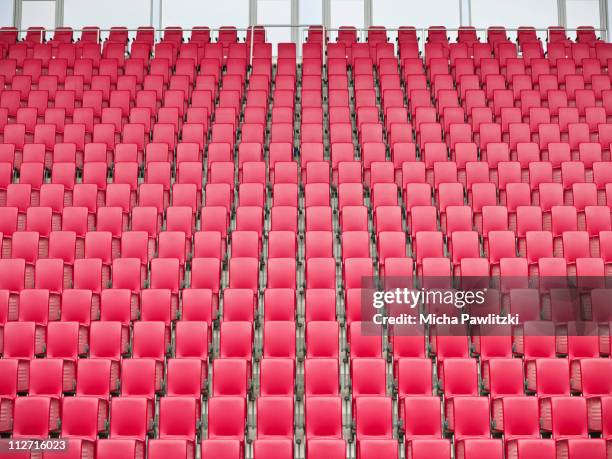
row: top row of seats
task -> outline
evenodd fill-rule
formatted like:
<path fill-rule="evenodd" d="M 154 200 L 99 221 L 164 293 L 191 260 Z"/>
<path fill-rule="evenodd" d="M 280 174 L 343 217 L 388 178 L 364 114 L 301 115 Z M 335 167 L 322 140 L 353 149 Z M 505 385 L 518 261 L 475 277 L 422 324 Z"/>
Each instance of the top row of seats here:
<path fill-rule="evenodd" d="M 74 41 L 74 30 L 70 27 L 59 27 L 55 29 L 52 38 L 48 37 L 46 29 L 42 27 L 28 27 L 23 41 L 28 44 L 43 43 L 48 41 L 52 44 L 70 43 Z M 88 26 L 81 29 L 79 41 L 98 43 L 107 35 L 107 40 L 126 43 L 130 40 L 128 27 L 112 27 L 107 34 L 97 26 Z M 598 40 L 596 29 L 591 26 L 577 27 L 575 39 L 577 43 L 592 44 Z M 358 41 L 358 29 L 352 26 L 341 26 L 338 30 L 336 41 L 350 44 Z M 470 45 L 479 41 L 476 27 L 464 26 L 458 29 L 457 41 Z M 221 26 L 218 31 L 217 41 L 223 43 L 234 43 L 239 41 L 237 28 L 233 26 Z M 413 42 L 419 40 L 419 30 L 412 26 L 400 26 L 397 32 L 397 42 Z M 211 41 L 211 29 L 206 26 L 196 26 L 191 29 L 189 41 L 207 43 Z M 389 40 L 386 27 L 381 26 L 370 26 L 367 31 L 367 42 L 385 42 Z M 427 42 L 448 42 L 447 29 L 443 26 L 430 26 L 427 30 Z M 487 29 L 487 42 L 492 43 L 509 40 L 506 28 L 501 26 L 492 26 Z M 529 26 L 520 26 L 517 31 L 517 40 L 520 45 L 538 39 L 536 28 Z M 19 41 L 19 30 L 15 27 L 0 27 L 0 43 L 8 45 Z M 549 26 L 547 42 L 571 42 L 563 26 Z M 185 32 L 182 27 L 166 27 L 163 32 L 163 41 L 180 42 L 184 40 Z M 155 40 L 155 28 L 146 26 L 142 26 L 137 28 L 135 40 L 153 44 Z M 263 26 L 252 26 L 247 29 L 245 41 L 266 42 L 266 33 Z M 323 26 L 309 26 L 307 40 L 311 42 L 323 42 Z"/>

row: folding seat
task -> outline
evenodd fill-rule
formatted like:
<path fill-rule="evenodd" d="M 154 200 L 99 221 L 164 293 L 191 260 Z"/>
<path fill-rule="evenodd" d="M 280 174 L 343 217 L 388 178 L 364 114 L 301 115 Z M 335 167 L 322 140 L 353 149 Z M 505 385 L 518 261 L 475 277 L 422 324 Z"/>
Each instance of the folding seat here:
<path fill-rule="evenodd" d="M 4 58 L 0 67 L 0 74 L 4 77 L 7 84 L 9 84 L 12 82 L 12 78 L 16 75 L 17 71 L 17 63 L 16 59 L 8 58 Z"/>
<path fill-rule="evenodd" d="M 444 257 L 444 251 L 442 237 L 442 233 L 435 231 L 423 231 L 416 233 L 414 244 L 414 250 L 416 257 L 417 265 L 421 265 L 424 258 Z"/>
<path fill-rule="evenodd" d="M 334 288 L 336 283 L 335 268 L 334 263 L 332 258 L 311 258 L 306 261 L 306 288 Z"/>
<path fill-rule="evenodd" d="M 261 239 L 261 235 L 263 231 L 263 209 L 258 206 L 239 206 L 236 210 L 236 231 L 256 231 Z"/>
<path fill-rule="evenodd" d="M 255 183 L 264 185 L 266 182 L 266 166 L 265 162 L 261 161 L 248 161 L 243 164 L 242 183 Z"/>
<path fill-rule="evenodd" d="M 580 116 L 584 117 L 586 114 L 586 109 L 590 107 L 596 107 L 596 97 L 595 92 L 591 89 L 576 89 L 575 94 L 575 102 Z"/>
<path fill-rule="evenodd" d="M 581 75 L 565 75 L 565 90 L 569 100 L 573 102 L 576 98 L 577 91 L 584 91 L 585 85 L 584 77 Z"/>
<path fill-rule="evenodd" d="M 547 417 L 543 417 L 542 430 L 552 433 L 553 439 L 580 437 L 584 438 L 588 435 L 587 426 L 587 408 L 586 399 L 581 397 L 572 397 L 565 396 L 561 397 L 554 397 L 543 399 L 543 407 Z"/>
<path fill-rule="evenodd" d="M 194 454 L 193 445 L 186 440 L 178 439 L 160 439 L 156 440 L 152 440 L 148 446 L 149 450 L 148 455 L 152 458 L 160 458 L 172 456 L 173 457 L 191 459 Z"/>
<path fill-rule="evenodd" d="M 570 387 L 569 378 L 570 370 L 568 360 L 559 360 L 552 358 L 554 354 L 554 337 L 546 337 L 524 335 L 524 339 L 525 351 L 533 352 L 538 350 L 541 355 L 549 354 L 548 358 L 539 357 L 526 362 L 525 368 L 527 385 L 526 390 L 537 393 L 540 398 L 561 395 L 569 395 Z"/>
<path fill-rule="evenodd" d="M 113 371 L 118 370 L 120 356 L 128 351 L 128 341 L 129 335 L 125 333 L 125 328 L 121 322 L 107 321 L 101 322 L 95 321 L 90 326 L 89 349 L 90 358 L 102 358 L 112 360 Z"/>
<path fill-rule="evenodd" d="M 443 229 L 450 238 L 454 232 L 461 231 L 472 231 L 472 215 L 471 208 L 467 206 L 458 206 L 448 205 L 445 210 L 442 221 L 441 221 Z"/>
<path fill-rule="evenodd" d="M 332 233 L 327 231 L 306 231 L 305 240 L 305 251 L 304 258 L 307 260 L 311 258 L 331 258 L 333 255 L 333 248 Z"/>
<path fill-rule="evenodd" d="M 392 418 L 391 399 L 386 397 L 380 397 L 364 396 L 356 398 L 354 415 L 356 424 L 356 440 L 360 446 L 360 451 L 363 446 L 362 441 L 366 442 L 371 439 L 392 439 Z M 376 456 L 372 455 L 372 457 L 383 457 L 381 456 Z"/>
<path fill-rule="evenodd" d="M 226 184 L 230 186 L 230 190 L 233 194 L 234 188 L 234 177 L 235 173 L 234 169 L 234 165 L 232 161 L 214 161 L 210 166 L 208 176 L 208 184 L 212 185 L 215 184 Z"/>
<path fill-rule="evenodd" d="M 446 420 L 449 426 L 449 430 L 453 431 L 457 441 L 475 437 L 489 437 L 490 433 L 489 414 L 489 398 L 481 397 L 460 396 L 462 397 L 456 397 L 450 402 L 449 409 L 452 409 L 452 416 L 447 416 Z"/>
<path fill-rule="evenodd" d="M 146 289 L 141 292 L 140 319 L 146 321 L 156 321 L 163 322 L 166 327 L 166 332 L 168 335 L 171 322 L 177 315 L 177 310 L 173 308 L 171 300 L 171 290 L 151 288 L 150 289 Z M 169 335 L 167 337 L 169 343 Z"/>
<path fill-rule="evenodd" d="M 507 258 L 512 258 L 516 257 L 516 245 L 515 236 L 513 231 L 495 230 L 488 233 L 487 239 L 485 245 L 486 250 L 488 254 L 488 259 L 493 269 L 492 273 L 496 274 L 500 272 L 498 266 L 502 259 Z"/>
<path fill-rule="evenodd" d="M 10 257 L 14 259 L 21 259 L 25 260 L 25 285 L 31 287 L 34 282 L 34 266 L 39 257 L 46 256 L 46 252 L 40 247 L 39 236 L 38 232 L 28 231 L 18 231 L 13 234 L 11 242 L 12 249 L 11 252 Z"/>
<path fill-rule="evenodd" d="M 180 267 L 180 260 L 176 258 L 154 258 L 150 264 L 150 288 L 154 288 L 169 289 L 172 294 L 173 308 L 178 307 L 178 295 L 182 282 L 182 274 Z"/>
<path fill-rule="evenodd" d="M 406 235 L 402 232 L 394 231 L 390 232 L 386 231 L 382 231 L 377 234 L 378 242 L 378 254 L 382 269 L 384 270 L 386 258 L 402 258 L 406 257 Z"/>
<path fill-rule="evenodd" d="M 93 442 L 96 440 L 99 433 L 104 431 L 104 421 L 106 414 L 102 410 L 107 409 L 103 402 L 93 397 L 68 397 L 63 399 L 61 408 L 62 414 L 62 425 L 61 434 L 63 438 L 70 438 L 70 441 L 74 443 L 69 449 L 75 448 L 74 444 L 83 449 L 90 448 L 93 455 Z"/>
<path fill-rule="evenodd" d="M 306 357 L 311 358 L 315 357 L 320 358 L 324 357 L 337 358 L 339 353 L 338 346 L 338 337 L 339 330 L 337 322 L 329 321 L 312 321 L 307 323 L 306 330 Z"/>
<path fill-rule="evenodd" d="M 244 321 L 253 322 L 255 310 L 253 292 L 248 289 L 227 288 L 224 292 L 224 301 L 223 320 L 228 321 Z"/>
<path fill-rule="evenodd" d="M 239 206 L 243 207 L 245 206 L 262 207 L 263 209 L 265 202 L 265 194 L 264 185 L 261 183 L 243 183 L 239 185 Z"/>
<path fill-rule="evenodd" d="M 386 365 L 384 359 L 370 358 L 356 358 L 352 360 L 351 369 L 352 391 L 353 400 L 359 397 L 366 396 L 386 396 Z"/>
<path fill-rule="evenodd" d="M 258 439 L 254 441 L 253 452 L 253 458 L 276 458 L 281 459 L 293 457 L 293 450 L 294 446 L 292 440 L 285 438 L 277 438 L 273 439 Z"/>
<path fill-rule="evenodd" d="M 61 230 L 64 232 L 72 232 L 75 240 L 71 243 L 75 252 L 73 256 L 79 258 L 83 256 L 84 238 L 89 228 L 87 207 L 65 207 L 62 213 L 62 225 Z M 59 236 L 53 232 L 50 236 L 50 241 L 55 237 L 56 240 L 69 239 L 68 235 Z M 55 249 L 61 248 L 62 244 L 56 244 Z M 62 258 L 66 258 L 64 255 Z"/>
<path fill-rule="evenodd" d="M 155 241 L 150 234 L 145 231 L 139 231 L 137 226 L 135 231 L 126 231 L 122 233 L 120 247 L 120 253 L 123 258 L 130 259 L 128 258 L 136 259 L 139 263 L 139 271 L 142 271 L 141 275 L 142 281 L 146 276 L 146 266 L 149 260 L 152 256 L 155 248 Z"/>
<path fill-rule="evenodd" d="M 178 359 L 198 359 L 201 365 L 201 373 L 203 379 L 207 371 L 207 362 L 209 354 L 209 348 L 210 342 L 207 322 L 201 321 L 178 321 L 175 327 L 175 357 Z"/>
<path fill-rule="evenodd" d="M 578 258 L 590 258 L 590 250 L 589 237 L 587 231 L 565 231 L 562 236 L 563 255 L 568 265 L 575 264 Z M 567 273 L 570 274 L 571 270 Z"/>
<path fill-rule="evenodd" d="M 525 236 L 526 244 L 526 251 L 528 262 L 531 264 L 536 264 L 540 258 L 549 258 L 553 256 L 553 248 L 552 233 L 545 231 L 527 231 Z"/>
<path fill-rule="evenodd" d="M 457 396 L 474 396 L 478 395 L 478 388 L 477 365 L 475 360 L 471 359 L 445 358 L 441 364 L 439 370 L 439 378 L 442 384 L 441 390 L 445 393 L 446 412 L 449 412 L 448 404 L 452 402 L 453 398 Z"/>
<path fill-rule="evenodd" d="M 209 432 L 207 441 L 223 439 L 232 440 L 237 440 L 240 444 L 240 455 L 242 453 L 245 431 L 246 407 L 244 398 L 228 396 L 221 396 L 219 397 L 212 397 L 209 402 Z"/>
<path fill-rule="evenodd" d="M 33 90 L 28 93 L 27 107 L 36 109 L 37 116 L 42 117 L 44 113 L 48 106 L 48 93 L 45 91 L 37 90 Z"/>
<path fill-rule="evenodd" d="M 3 138 L 3 143 L 6 144 L 14 145 L 15 151 L 22 152 L 24 148 L 26 132 L 26 127 L 22 124 L 8 124 L 4 127 Z M 0 108 L 2 106 L 0 100 Z M 14 114 L 16 116 L 16 109 Z M 9 117 L 11 114 L 9 110 Z M 3 94 L 7 93 L 5 91 Z"/>
<path fill-rule="evenodd" d="M 35 108 L 24 107 L 18 109 L 15 120 L 16 124 L 23 124 L 25 127 L 25 131 L 29 139 L 31 139 L 37 125 L 37 113 Z"/>
<path fill-rule="evenodd" d="M 208 439 L 201 442 L 201 449 L 202 459 L 211 459 L 215 458 L 232 459 L 239 459 L 241 452 L 241 442 L 238 440 L 226 439 L 228 440 L 218 439 Z"/>
<path fill-rule="evenodd" d="M 610 89 L 610 84 L 609 79 L 607 80 L 605 79 L 605 75 L 597 74 L 593 74 L 591 77 L 591 88 L 594 94 L 596 101 L 603 101 L 604 96 Z"/>
<path fill-rule="evenodd" d="M 508 211 L 505 206 L 489 205 L 485 205 L 481 207 L 481 219 L 475 218 L 477 228 L 486 239 L 491 231 L 504 231 L 509 228 Z"/>
<path fill-rule="evenodd" d="M 106 289 L 101 292 L 100 297 L 99 312 L 100 320 L 120 322 L 122 325 L 122 342 L 126 347 L 129 342 L 129 325 L 132 318 L 137 316 L 137 310 L 133 308 L 131 299 L 132 293 L 126 289 Z M 65 303 L 69 293 L 73 290 L 67 290 L 64 294 L 62 299 Z M 64 307 L 61 314 L 64 315 Z M 91 305 L 91 298 L 89 298 L 89 302 Z M 85 297 L 85 293 L 83 293 L 82 297 Z M 88 302 L 84 301 L 85 305 Z"/>
<path fill-rule="evenodd" d="M 369 333 L 363 330 L 369 328 L 364 324 L 367 322 L 354 322 L 350 324 L 348 340 L 351 359 L 364 357 L 381 358 L 381 340 L 377 333 L 381 331 L 372 331 L 371 329 Z"/>
<path fill-rule="evenodd" d="M 343 88 L 337 89 L 330 89 L 329 94 L 329 98 L 330 108 L 347 107 L 349 99 L 348 88 Z M 312 100 L 309 104 L 310 106 L 317 107 L 319 106 L 320 95 L 314 92 L 311 94 Z M 360 91 L 367 91 L 364 89 L 360 89 Z"/>
<path fill-rule="evenodd" d="M 42 245 L 42 253 L 46 253 L 46 246 L 48 237 L 51 231 L 52 219 L 52 212 L 50 207 L 30 207 L 26 214 L 26 231 L 34 231 L 38 233 L 41 239 L 45 240 L 44 245 L 42 240 L 38 242 Z"/>
<path fill-rule="evenodd" d="M 245 397 L 249 388 L 250 380 L 250 376 L 247 372 L 248 368 L 248 364 L 247 360 L 239 358 L 216 359 L 213 363 L 213 368 L 212 393 L 213 397 L 222 396 L 238 396 Z"/>
<path fill-rule="evenodd" d="M 13 433 L 14 438 L 28 438 L 32 437 L 41 438 L 47 438 L 50 432 L 54 432 L 58 431 L 60 427 L 59 412 L 59 401 L 53 398 L 42 396 L 32 396 L 28 397 L 19 397 L 15 399 L 14 408 Z"/>
<path fill-rule="evenodd" d="M 148 322 L 140 321 L 134 324 L 133 337 L 133 358 L 141 358 L 153 359 L 155 362 L 155 376 L 157 382 L 161 379 L 164 366 L 164 359 L 166 352 L 166 328 L 164 322 Z"/>
<path fill-rule="evenodd" d="M 338 360 L 333 358 L 326 358 L 321 356 L 318 358 L 309 358 L 305 360 L 304 381 L 305 386 L 304 390 L 306 395 L 313 395 L 321 396 L 326 395 L 331 396 L 335 396 L 339 394 L 339 377 Z M 315 326 L 307 325 L 315 336 L 319 334 L 319 330 L 322 331 L 321 326 L 313 325 Z M 332 324 L 329 331 L 338 330 Z M 330 340 L 330 350 L 333 350 L 332 346 L 334 345 L 332 340 Z M 312 324 L 316 324 L 320 322 L 309 322 Z"/>
<path fill-rule="evenodd" d="M 305 414 L 306 432 L 306 437 L 310 448 L 312 439 L 341 439 L 342 434 L 341 423 L 341 408 L 340 399 L 335 397 L 309 397 L 306 402 Z M 323 415 L 324 411 L 328 416 Z"/>
<path fill-rule="evenodd" d="M 158 237 L 158 257 L 163 258 L 175 258 L 179 260 L 179 264 L 182 270 L 189 252 L 187 244 L 185 231 L 176 231 L 166 230 L 168 231 L 161 232 Z"/>
<path fill-rule="evenodd" d="M 328 206 L 330 202 L 330 189 L 328 184 L 315 183 L 305 184 L 304 198 L 304 202 L 306 208 L 314 206 Z"/>
<path fill-rule="evenodd" d="M 293 435 L 293 420 L 294 416 L 293 399 L 285 396 L 262 396 L 257 399 L 257 439 L 282 438 L 291 438 Z"/>
<path fill-rule="evenodd" d="M 248 322 L 224 322 L 221 327 L 220 357 L 228 357 L 245 359 L 250 362 L 251 358 L 251 350 L 252 342 L 251 338 L 252 334 L 252 325 Z"/>
<path fill-rule="evenodd" d="M 197 201 L 198 196 L 195 187 L 190 184 L 175 184 L 173 187 L 173 206 L 168 207 L 166 218 L 166 229 L 169 231 L 179 231 L 185 233 L 186 241 L 185 249 L 187 254 L 191 252 L 191 240 L 193 231 L 195 227 L 195 213 L 198 206 Z"/>
<path fill-rule="evenodd" d="M 586 220 L 584 229 L 587 231 L 592 238 L 599 235 L 601 231 L 610 231 L 611 228 L 609 220 L 608 209 L 602 206 L 585 206 L 584 210 L 585 214 L 585 220 Z M 598 248 L 592 241 L 591 246 L 592 255 L 599 255 Z M 581 228 L 579 219 L 579 228 Z"/>
<path fill-rule="evenodd" d="M 17 90 L 4 90 L 0 98 L 0 108 L 6 109 L 9 117 L 16 117 L 20 105 L 21 93 Z M 9 126 L 5 126 L 4 133 L 4 138 L 6 139 L 10 138 L 8 135 L 7 128 Z M 16 128 L 12 128 L 9 130 L 16 130 Z"/>
<path fill-rule="evenodd" d="M 432 379 L 432 365 L 430 360 L 424 358 L 424 339 L 413 336 L 402 336 L 396 335 L 392 337 L 394 342 L 393 349 L 395 359 L 394 366 L 394 374 L 396 378 L 397 390 L 400 402 L 399 408 L 400 412 L 399 415 L 404 419 L 405 431 L 408 436 L 409 431 L 407 420 L 403 417 L 405 404 L 404 399 L 411 399 L 410 404 L 417 401 L 416 396 L 430 396 L 433 390 Z M 439 429 L 440 422 L 438 417 L 437 428 Z M 402 349 L 404 344 L 407 345 Z"/>
<path fill-rule="evenodd" d="M 389 459 L 397 456 L 398 452 L 398 444 L 395 440 L 381 439 L 365 439 L 360 442 L 358 457 L 361 459 L 371 459 L 376 458 Z"/>
<path fill-rule="evenodd" d="M 585 110 L 585 121 L 589 127 L 589 132 L 592 134 L 598 131 L 600 124 L 605 124 L 606 116 L 604 107 L 587 107 Z"/>
<path fill-rule="evenodd" d="M 187 446 L 187 450 L 192 450 L 187 457 L 193 457 L 193 443 L 196 438 L 197 403 L 195 399 L 187 397 L 164 397 L 160 399 L 160 412 L 159 416 L 160 426 L 159 441 L 155 441 L 154 444 L 149 444 L 149 453 L 151 456 L 153 447 L 162 444 L 171 440 L 182 440 Z M 161 454 L 160 457 L 165 457 Z"/>
<path fill-rule="evenodd" d="M 572 152 L 578 152 L 580 144 L 590 142 L 589 126 L 585 123 L 572 123 L 568 125 L 569 140 L 569 144 Z"/>
<path fill-rule="evenodd" d="M 404 424 L 404 433 L 407 445 L 407 448 L 415 448 L 426 439 L 439 439 L 441 436 L 441 424 L 439 402 L 439 398 L 423 395 L 419 396 L 416 395 L 403 398 L 400 405 L 400 415 Z"/>
<path fill-rule="evenodd" d="M 231 196 L 230 194 L 231 190 L 229 184 L 207 184 L 205 191 L 205 207 L 212 207 L 219 206 L 225 208 L 228 213 L 231 209 Z"/>
<path fill-rule="evenodd" d="M 134 448 L 138 451 L 144 450 L 144 443 L 149 427 L 147 424 L 148 414 L 146 399 L 139 397 L 115 397 L 111 402 L 112 420 L 110 426 L 109 440 L 107 440 L 98 445 L 98 455 L 105 457 L 112 457 L 108 448 L 116 445 L 127 456 L 126 449 L 130 449 Z M 126 440 L 125 443 L 114 443 L 118 439 Z M 120 452 L 113 448 L 115 456 Z M 106 445 L 107 441 L 109 446 Z"/>
<path fill-rule="evenodd" d="M 260 381 L 260 388 L 261 396 L 293 396 L 294 392 L 295 365 L 292 359 L 282 358 L 265 358 L 261 360 Z"/>
<path fill-rule="evenodd" d="M 340 215 L 340 225 L 343 232 L 348 231 L 367 231 L 368 227 L 367 208 L 364 206 L 344 206 Z M 392 211 L 392 215 L 396 212 Z"/>
<path fill-rule="evenodd" d="M 313 321 L 332 321 L 336 320 L 336 299 L 333 289 L 309 289 L 306 291 L 305 306 L 305 319 L 306 323 Z"/>
<path fill-rule="evenodd" d="M 577 231 L 577 213 L 575 207 L 571 206 L 553 206 L 551 210 L 551 219 L 552 221 L 551 230 L 555 238 L 554 243 L 554 252 L 558 254 L 562 252 L 561 239 L 560 239 L 564 232 L 569 231 Z"/>
<path fill-rule="evenodd" d="M 70 409 L 75 408 L 79 408 L 83 404 L 91 406 L 92 402 L 84 402 L 84 400 L 95 400 L 98 404 L 99 422 L 103 423 L 106 421 L 108 412 L 108 402 L 111 390 L 113 393 L 118 387 L 118 373 L 113 374 L 112 370 L 111 361 L 106 359 L 80 359 L 78 363 L 76 393 L 77 395 L 70 404 Z M 81 399 L 81 403 L 76 401 Z M 65 427 L 70 428 L 67 424 Z"/>
<path fill-rule="evenodd" d="M 147 405 L 147 424 L 150 424 L 153 418 L 155 397 L 155 392 L 161 389 L 161 381 L 156 381 L 156 362 L 152 359 L 134 359 L 126 359 L 122 364 L 121 381 L 121 393 L 122 397 L 136 397 L 146 399 Z"/>
<path fill-rule="evenodd" d="M 375 212 L 378 207 L 383 206 L 398 206 L 397 186 L 393 183 L 376 183 L 373 187 L 371 194 L 372 194 L 372 206 Z"/>

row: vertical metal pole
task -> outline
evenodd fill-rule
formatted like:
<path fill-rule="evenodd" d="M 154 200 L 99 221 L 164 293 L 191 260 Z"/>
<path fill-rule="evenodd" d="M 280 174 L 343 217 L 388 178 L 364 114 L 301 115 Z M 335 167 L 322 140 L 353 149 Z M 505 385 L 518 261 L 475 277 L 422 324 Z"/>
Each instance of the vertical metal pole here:
<path fill-rule="evenodd" d="M 23 0 L 15 0 L 14 7 L 14 25 L 19 29 L 21 29 L 22 21 L 22 4 Z"/>
<path fill-rule="evenodd" d="M 566 3 L 566 0 L 557 0 L 558 12 L 558 25 L 560 26 L 567 27 Z"/>
<path fill-rule="evenodd" d="M 472 0 L 467 0 L 468 8 L 468 25 L 473 26 L 472 13 Z"/>
<path fill-rule="evenodd" d="M 326 53 L 327 47 L 327 29 L 324 24 L 322 29 L 323 33 L 322 46 L 322 50 L 323 54 L 322 57 L 325 67 L 327 67 L 327 57 Z"/>
<path fill-rule="evenodd" d="M 605 14 L 606 19 L 605 28 L 605 35 L 606 41 L 610 41 L 610 26 L 612 22 L 611 19 L 610 15 L 612 14 L 612 10 L 610 6 L 609 0 L 602 0 L 605 2 L 604 4 L 606 15 Z"/>
<path fill-rule="evenodd" d="M 299 30 L 296 26 L 300 24 L 299 11 L 299 0 L 291 0 L 291 26 L 292 24 L 291 33 L 291 41 L 295 43 L 299 43 Z"/>
<path fill-rule="evenodd" d="M 249 3 L 249 25 L 253 25 L 257 24 L 258 20 L 257 15 L 257 4 L 258 0 L 250 0 Z"/>
<path fill-rule="evenodd" d="M 254 26 L 252 25 L 249 26 L 251 34 L 250 39 L 250 50 L 249 65 L 252 69 L 253 56 L 254 38 Z M 247 38 L 248 36 L 248 30 L 247 32 Z"/>
<path fill-rule="evenodd" d="M 600 32 L 600 38 L 607 40 L 608 22 L 608 13 L 607 0 L 599 0 L 600 22 L 600 28 L 604 30 Z"/>
<path fill-rule="evenodd" d="M 55 28 L 60 27 L 64 25 L 64 0 L 56 0 L 55 9 Z"/>
<path fill-rule="evenodd" d="M 163 12 L 163 1 L 165 0 L 158 0 L 159 5 L 158 14 L 158 22 L 157 29 L 156 33 L 158 42 L 160 40 L 162 35 L 161 33 L 163 22 L 162 14 Z"/>

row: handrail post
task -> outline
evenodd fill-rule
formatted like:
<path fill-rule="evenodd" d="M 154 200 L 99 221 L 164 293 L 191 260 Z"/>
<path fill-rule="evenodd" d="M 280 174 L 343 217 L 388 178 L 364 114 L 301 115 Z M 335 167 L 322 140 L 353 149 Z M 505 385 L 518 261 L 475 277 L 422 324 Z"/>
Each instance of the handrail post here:
<path fill-rule="evenodd" d="M 423 53 L 423 57 L 425 57 L 425 53 L 426 35 L 426 30 L 425 28 L 421 28 L 420 30 L 421 34 L 421 38 Z"/>
<path fill-rule="evenodd" d="M 251 68 L 252 69 L 253 58 L 254 40 L 254 32 L 253 25 L 250 26 L 251 31 L 250 48 L 249 65 Z M 248 37 L 248 29 L 247 31 L 247 39 Z"/>
<path fill-rule="evenodd" d="M 322 29 L 323 33 L 322 46 L 322 53 L 323 51 L 322 59 L 325 67 L 327 67 L 327 57 L 326 53 L 327 49 L 327 30 L 325 25 L 323 25 Z"/>

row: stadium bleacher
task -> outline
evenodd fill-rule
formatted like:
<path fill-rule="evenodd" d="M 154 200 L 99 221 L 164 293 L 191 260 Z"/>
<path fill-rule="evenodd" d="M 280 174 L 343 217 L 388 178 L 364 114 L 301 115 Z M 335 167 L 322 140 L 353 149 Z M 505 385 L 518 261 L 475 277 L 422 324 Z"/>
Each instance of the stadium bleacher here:
<path fill-rule="evenodd" d="M 127 28 L 114 27 L 103 41 L 99 28 L 30 29 L 22 40 L 15 28 L 0 28 L 0 436 L 4 439 L 67 439 L 67 451 L 0 451 L 0 458 L 304 459 L 605 459 L 612 453 L 612 363 L 610 359 L 612 246 L 611 85 L 612 45 L 598 37 L 593 27 L 580 27 L 574 35 L 555 25 L 542 42 L 532 27 L 520 27 L 514 42 L 503 27 L 490 27 L 482 41 L 473 27 L 462 27 L 452 43 L 444 27 L 430 27 L 423 43 L 414 27 L 400 27 L 394 44 L 384 27 L 370 27 L 366 42 L 358 41 L 356 27 L 341 27 L 334 42 L 322 27 L 311 27 L 304 45 L 280 43 L 274 53 L 263 27 L 251 27 L 242 42 L 235 27 L 222 27 L 215 42 L 208 27 L 166 28 L 158 42 L 154 28 L 142 26 L 131 40 Z M 550 336 L 446 336 L 432 332 L 416 336 L 367 335 L 361 300 L 362 278 L 402 277 L 415 286 L 426 286 L 429 277 L 445 277 L 458 284 L 465 277 L 515 278 L 577 277 L 595 279 L 582 303 L 581 320 L 598 324 L 598 333 L 582 337 L 552 329 Z M 496 291 L 503 309 L 564 324 L 563 289 L 530 286 Z"/>

